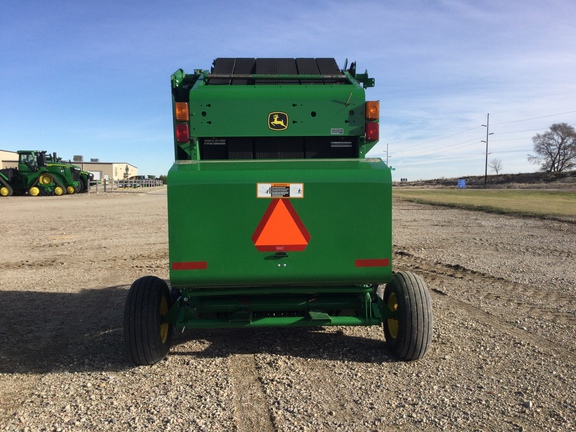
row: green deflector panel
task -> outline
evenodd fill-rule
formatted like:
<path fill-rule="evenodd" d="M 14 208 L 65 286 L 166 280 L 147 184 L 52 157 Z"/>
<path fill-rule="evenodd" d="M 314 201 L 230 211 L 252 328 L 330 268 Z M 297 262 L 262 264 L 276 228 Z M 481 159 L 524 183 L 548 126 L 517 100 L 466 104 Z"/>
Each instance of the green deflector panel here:
<path fill-rule="evenodd" d="M 269 86 L 243 87 L 224 87 L 202 85 L 190 92 L 190 113 L 191 135 L 199 137 L 217 137 L 226 136 L 243 137 L 266 136 L 350 136 L 363 134 L 365 119 L 365 97 L 364 90 L 358 86 L 349 85 Z"/>
<path fill-rule="evenodd" d="M 174 164 L 168 175 L 168 200 L 171 285 L 177 287 L 238 287 L 337 286 L 380 283 L 390 280 L 392 267 L 391 178 L 389 168 L 379 159 L 324 160 L 184 161 Z"/>

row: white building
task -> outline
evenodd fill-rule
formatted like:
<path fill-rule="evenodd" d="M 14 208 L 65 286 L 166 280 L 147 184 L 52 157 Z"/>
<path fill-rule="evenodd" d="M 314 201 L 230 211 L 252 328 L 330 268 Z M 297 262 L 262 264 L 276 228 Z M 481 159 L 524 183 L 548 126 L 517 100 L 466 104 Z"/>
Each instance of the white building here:
<path fill-rule="evenodd" d="M 69 162 L 74 165 L 79 166 L 82 170 L 92 172 L 95 180 L 121 180 L 133 176 L 138 175 L 138 168 L 130 163 L 124 162 L 103 162 L 95 161 L 85 162 L 81 160 L 76 160 Z M 0 150 L 0 169 L 9 168 L 18 168 L 18 153 L 16 152 L 5 150 Z M 76 157 L 74 159 L 80 159 L 82 158 Z M 63 161 L 67 163 L 70 161 Z"/>

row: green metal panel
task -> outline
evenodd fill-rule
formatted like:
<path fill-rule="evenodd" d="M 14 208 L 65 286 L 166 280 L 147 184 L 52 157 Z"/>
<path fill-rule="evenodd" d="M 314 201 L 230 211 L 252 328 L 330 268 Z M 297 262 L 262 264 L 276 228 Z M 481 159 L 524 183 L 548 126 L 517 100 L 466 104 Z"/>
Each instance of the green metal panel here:
<path fill-rule="evenodd" d="M 196 137 L 224 137 L 228 136 L 241 137 L 268 136 L 340 136 L 363 135 L 365 122 L 365 99 L 364 90 L 359 86 L 350 84 L 342 85 L 284 85 L 228 86 L 204 85 L 201 82 L 190 91 L 189 101 L 190 111 L 190 135 Z M 285 129 L 269 129 L 268 116 L 274 113 L 285 113 L 288 119 Z"/>
<path fill-rule="evenodd" d="M 236 154 L 230 156 L 202 148 L 206 140 L 211 141 L 208 146 L 226 146 L 225 141 L 213 140 L 233 138 L 237 140 L 270 137 L 282 139 L 298 138 L 288 142 L 292 145 L 313 138 L 349 140 L 354 154 L 338 155 L 323 155 L 318 157 L 364 157 L 378 140 L 366 140 L 366 123 L 378 123 L 375 119 L 365 120 L 365 88 L 374 86 L 374 79 L 368 77 L 368 73 L 358 74 L 354 63 L 346 70 L 339 70 L 334 59 L 246 59 L 215 59 L 212 71 L 197 69 L 190 75 L 179 69 L 171 77 L 173 107 L 176 102 L 188 104 L 189 118 L 174 120 L 174 132 L 179 127 L 179 136 L 174 145 L 175 160 L 223 159 L 252 159 L 246 153 L 247 141 L 241 141 L 242 155 Z M 304 156 L 284 154 L 278 158 L 314 158 L 320 141 L 305 145 L 306 151 L 311 147 L 315 148 Z M 261 152 L 254 150 L 253 158 L 257 159 L 277 157 L 261 157 Z M 189 128 L 189 140 L 184 138 L 183 128 Z"/>
<path fill-rule="evenodd" d="M 170 258 L 170 278 L 172 286 L 205 288 L 232 287 L 340 286 L 388 282 L 391 277 L 392 244 L 391 235 L 391 178 L 389 168 L 379 159 L 349 159 L 341 160 L 188 161 L 175 163 L 168 175 L 168 203 Z M 287 199 L 310 236 L 303 250 L 258 251 L 253 238 L 262 219 L 274 198 L 258 198 L 258 184 L 302 184 L 302 197 Z"/>

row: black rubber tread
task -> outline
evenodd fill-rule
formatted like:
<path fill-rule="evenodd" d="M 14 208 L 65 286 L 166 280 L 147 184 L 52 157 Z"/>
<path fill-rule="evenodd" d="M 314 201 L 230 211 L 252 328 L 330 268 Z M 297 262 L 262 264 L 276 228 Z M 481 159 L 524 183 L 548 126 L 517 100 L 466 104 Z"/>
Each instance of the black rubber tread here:
<path fill-rule="evenodd" d="M 391 337 L 386 320 L 385 319 L 383 325 L 386 342 L 395 356 L 403 360 L 411 361 L 422 358 L 428 350 L 432 339 L 433 323 L 433 315 L 431 299 L 428 289 L 424 280 L 417 275 L 410 272 L 398 272 L 393 275 L 392 279 L 386 286 L 384 292 L 384 303 L 386 304 L 391 293 L 395 293 L 398 304 L 398 319 L 399 325 L 397 338 Z"/>
<path fill-rule="evenodd" d="M 0 177 L 0 187 L 4 187 L 7 188 L 8 192 L 8 195 L 5 196 L 10 196 L 14 193 L 13 189 L 10 184 Z"/>
<path fill-rule="evenodd" d="M 216 58 L 214 61 L 211 73 L 216 74 L 225 74 L 242 75 L 255 73 L 255 58 Z M 219 78 L 210 80 L 210 85 L 227 85 L 231 84 L 236 85 L 251 85 L 255 83 L 253 79 L 240 78 L 230 79 Z"/>
<path fill-rule="evenodd" d="M 58 186 L 62 188 L 63 192 L 62 196 L 68 194 L 67 188 L 65 187 L 63 183 L 60 179 L 53 175 L 51 175 L 53 180 L 56 185 L 52 189 L 53 192 L 56 186 Z"/>
<path fill-rule="evenodd" d="M 232 74 L 234 69 L 235 58 L 218 58 L 214 60 L 211 72 L 217 74 Z"/>
<path fill-rule="evenodd" d="M 234 69 L 233 73 L 242 75 L 243 74 L 252 74 L 255 68 L 255 58 L 236 58 L 235 60 Z M 232 82 L 233 85 L 254 85 L 254 79 L 233 79 Z"/>
<path fill-rule="evenodd" d="M 172 299 L 169 288 L 164 280 L 154 276 L 146 276 L 135 281 L 131 287 L 126 301 L 124 313 L 124 337 L 128 358 L 137 365 L 151 365 L 163 359 L 169 352 L 172 336 L 172 325 L 169 330 L 167 340 L 163 343 L 160 336 L 161 317 L 160 312 L 161 297 L 167 298 L 169 308 L 172 304 Z"/>
<path fill-rule="evenodd" d="M 217 74 L 232 74 L 234 70 L 235 58 L 218 58 L 214 60 L 212 69 L 212 73 Z M 211 79 L 209 84 L 216 85 L 225 85 L 230 84 L 231 79 Z"/>
<path fill-rule="evenodd" d="M 317 58 L 316 61 L 321 74 L 339 74 L 341 73 L 339 68 L 334 58 Z"/>
<path fill-rule="evenodd" d="M 301 74 L 310 75 L 342 75 L 334 58 L 332 58 L 242 58 L 216 58 L 213 63 L 211 73 L 218 75 L 282 74 L 295 75 Z M 257 80 L 243 77 L 244 78 L 210 78 L 209 85 L 243 85 L 266 84 L 298 84 L 303 83 L 307 84 L 311 83 L 318 84 L 324 83 L 329 84 L 338 82 L 335 80 L 301 80 L 280 79 L 276 80 L 264 79 Z"/>
<path fill-rule="evenodd" d="M 315 59 L 311 58 L 296 58 L 296 64 L 299 74 L 320 75 L 320 71 L 317 63 Z M 314 84 L 321 84 L 324 82 L 320 79 L 318 80 L 308 80 L 304 82 Z"/>
<path fill-rule="evenodd" d="M 255 74 L 287 74 L 294 75 L 298 74 L 296 66 L 295 59 L 289 58 L 258 58 L 256 61 L 256 65 Z M 277 80 L 256 80 L 256 84 L 298 84 L 300 80 L 284 80 L 281 79 Z"/>
<path fill-rule="evenodd" d="M 334 58 L 317 58 L 316 61 L 321 74 L 330 75 L 340 74 L 341 73 L 336 62 Z M 325 84 L 331 84 L 337 82 L 334 80 L 325 80 Z"/>
<path fill-rule="evenodd" d="M 85 184 L 83 179 L 81 178 L 79 178 L 78 181 L 78 185 L 75 192 L 77 193 L 81 193 L 85 191 Z"/>
<path fill-rule="evenodd" d="M 320 73 L 316 60 L 313 58 L 295 58 L 298 74 L 306 74 L 319 75 Z"/>

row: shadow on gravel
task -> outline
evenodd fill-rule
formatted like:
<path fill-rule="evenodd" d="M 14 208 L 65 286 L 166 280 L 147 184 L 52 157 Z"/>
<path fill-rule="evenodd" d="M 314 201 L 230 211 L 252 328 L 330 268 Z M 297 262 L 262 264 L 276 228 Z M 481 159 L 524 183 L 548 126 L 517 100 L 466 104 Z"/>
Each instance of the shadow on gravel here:
<path fill-rule="evenodd" d="M 123 309 L 128 290 L 126 286 L 115 286 L 98 289 L 86 289 L 76 293 L 53 293 L 22 291 L 0 291 L 0 373 L 44 373 L 56 371 L 79 372 L 92 371 L 121 370 L 129 368 L 123 343 L 122 329 Z"/>
<path fill-rule="evenodd" d="M 121 371 L 134 367 L 127 359 L 123 339 L 123 310 L 129 286 L 113 286 L 104 288 L 86 289 L 76 293 L 53 293 L 26 291 L 0 291 L 0 373 L 18 373 L 31 374 L 55 372 Z M 347 335 L 340 331 L 326 331 L 321 328 L 263 328 L 259 329 L 199 329 L 174 334 L 171 356 L 189 356 L 193 358 L 210 358 L 225 357 L 236 354 L 254 354 L 263 353 L 285 356 L 358 362 L 395 362 L 382 339 L 373 339 Z M 193 341 L 201 341 L 209 346 L 200 352 L 184 352 L 177 347 Z"/>
<path fill-rule="evenodd" d="M 173 347 L 193 341 L 202 341 L 202 345 L 209 344 L 207 348 L 197 352 L 184 351 L 180 349 L 172 350 L 169 356 L 188 356 L 192 358 L 208 358 L 225 357 L 237 354 L 268 354 L 282 356 L 300 357 L 306 359 L 319 359 L 345 361 L 360 363 L 391 363 L 399 361 L 387 349 L 381 329 L 382 339 L 375 339 L 346 335 L 342 331 L 326 330 L 318 326 L 317 328 L 271 328 L 249 329 L 203 329 L 188 330 L 182 334 L 176 334 L 173 340 Z"/>

